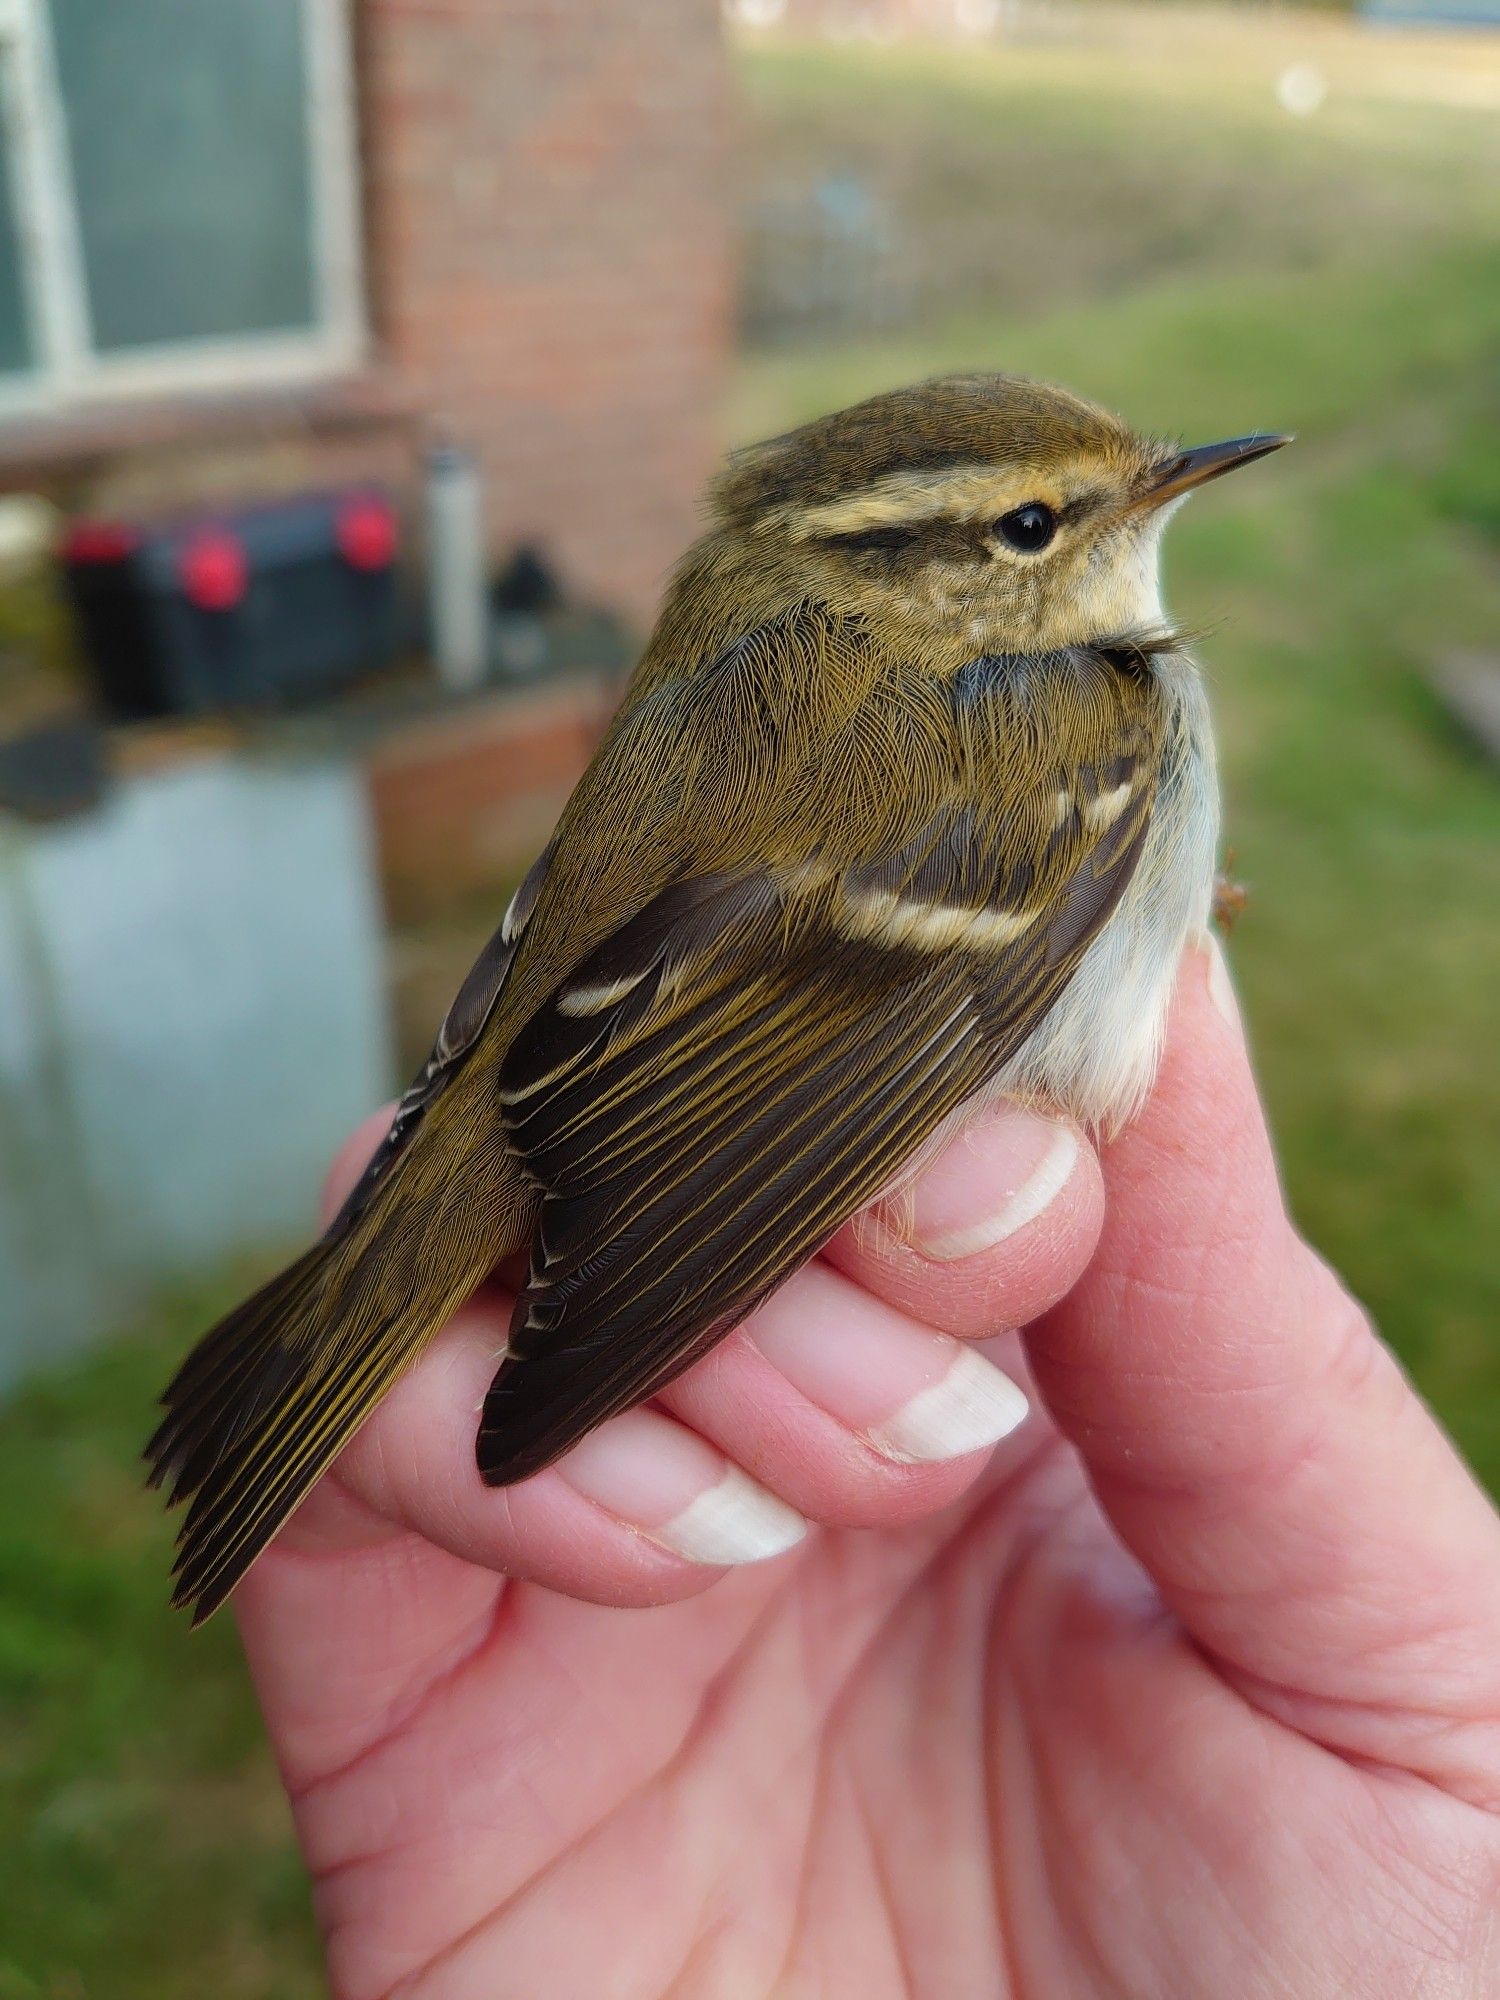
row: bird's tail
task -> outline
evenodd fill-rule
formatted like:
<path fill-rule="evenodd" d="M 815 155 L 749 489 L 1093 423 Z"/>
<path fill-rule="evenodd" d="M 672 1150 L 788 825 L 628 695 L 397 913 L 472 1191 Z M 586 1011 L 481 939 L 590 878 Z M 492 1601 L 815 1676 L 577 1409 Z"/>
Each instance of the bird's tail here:
<path fill-rule="evenodd" d="M 409 1232 L 356 1226 L 352 1236 L 324 1238 L 213 1327 L 187 1358 L 161 1398 L 166 1412 L 146 1449 L 152 1486 L 165 1486 L 168 1506 L 188 1502 L 178 1539 L 173 1602 L 192 1606 L 195 1625 L 216 1609 L 374 1407 L 440 1326 L 510 1246 L 474 1230 Z"/>

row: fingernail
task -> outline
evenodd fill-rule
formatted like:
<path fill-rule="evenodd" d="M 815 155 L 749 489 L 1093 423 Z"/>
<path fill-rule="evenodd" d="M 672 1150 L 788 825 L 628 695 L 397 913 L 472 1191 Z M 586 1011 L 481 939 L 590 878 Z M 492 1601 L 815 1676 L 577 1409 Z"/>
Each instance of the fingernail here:
<path fill-rule="evenodd" d="M 1242 1019 L 1226 956 L 1219 939 L 1210 932 L 1204 932 L 1201 941 L 1201 948 L 1206 959 L 1206 985 L 1209 997 L 1223 1020 L 1238 1032 L 1242 1032 Z"/>
<path fill-rule="evenodd" d="M 941 1460 L 975 1451 L 1004 1437 L 1026 1415 L 1027 1401 L 1021 1390 L 987 1360 L 953 1337 L 914 1325 L 908 1317 L 866 1295 L 851 1312 L 846 1280 L 813 1264 L 757 1311 L 744 1334 L 794 1387 L 882 1455 L 898 1461 Z"/>
<path fill-rule="evenodd" d="M 720 1480 L 654 1533 L 652 1538 L 693 1562 L 717 1567 L 758 1562 L 781 1554 L 802 1540 L 808 1528 L 803 1517 L 736 1467 L 729 1464 Z"/>
<path fill-rule="evenodd" d="M 1069 1126 L 1018 1108 L 1006 1108 L 959 1135 L 915 1183 L 911 1198 L 910 1244 L 920 1255 L 937 1262 L 955 1261 L 987 1251 L 1037 1218 L 1066 1185 L 1079 1155 L 1078 1138 Z"/>
<path fill-rule="evenodd" d="M 749 1477 L 687 1428 L 655 1411 L 639 1410 L 614 1419 L 586 1437 L 558 1464 L 561 1475 L 578 1492 L 626 1526 L 686 1560 L 708 1566 L 725 1567 L 762 1561 L 798 1544 L 808 1529 L 803 1517 Z"/>
<path fill-rule="evenodd" d="M 993 1445 L 1014 1431 L 1025 1419 L 1029 1406 L 1025 1395 L 1010 1378 L 974 1350 L 961 1347 L 944 1377 L 912 1398 L 891 1417 L 868 1433 L 869 1442 L 886 1457 L 905 1462 L 938 1462 L 962 1456 Z"/>

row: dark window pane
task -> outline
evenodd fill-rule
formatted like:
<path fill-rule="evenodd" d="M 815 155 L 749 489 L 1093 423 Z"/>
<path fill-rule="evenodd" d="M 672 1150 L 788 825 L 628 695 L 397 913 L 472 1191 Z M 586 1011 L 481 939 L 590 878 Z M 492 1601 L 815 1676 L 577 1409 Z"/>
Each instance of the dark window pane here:
<path fill-rule="evenodd" d="M 301 0 L 50 0 L 96 347 L 101 352 L 207 337 L 306 328 L 315 318 Z"/>
<path fill-rule="evenodd" d="M 0 74 L 0 374 L 27 371 L 34 359 L 21 267 L 21 249 L 17 218 L 15 182 L 10 151 L 12 132 L 8 99 L 9 74 Z"/>

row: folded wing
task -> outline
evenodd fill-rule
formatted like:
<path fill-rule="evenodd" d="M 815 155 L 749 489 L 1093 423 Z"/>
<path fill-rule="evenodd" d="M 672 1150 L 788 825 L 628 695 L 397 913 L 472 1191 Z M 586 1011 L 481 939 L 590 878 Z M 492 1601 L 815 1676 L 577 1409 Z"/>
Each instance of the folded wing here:
<path fill-rule="evenodd" d="M 1111 817 L 1058 846 L 1056 868 L 1020 867 L 1004 836 L 1016 812 L 976 819 L 960 795 L 876 859 L 836 870 L 820 865 L 713 873 L 674 882 L 574 969 L 515 1039 L 501 1073 L 502 1108 L 511 1141 L 543 1199 L 529 1278 L 517 1304 L 509 1348 L 484 1407 L 477 1457 L 486 1480 L 506 1484 L 541 1469 L 597 1423 L 652 1394 L 699 1356 L 894 1178 L 919 1144 L 1002 1064 L 1042 1017 L 1125 888 L 1141 850 L 1151 795 L 1142 783 Z M 1015 801 L 1022 818 L 1057 814 L 1050 780 L 1042 798 Z"/>

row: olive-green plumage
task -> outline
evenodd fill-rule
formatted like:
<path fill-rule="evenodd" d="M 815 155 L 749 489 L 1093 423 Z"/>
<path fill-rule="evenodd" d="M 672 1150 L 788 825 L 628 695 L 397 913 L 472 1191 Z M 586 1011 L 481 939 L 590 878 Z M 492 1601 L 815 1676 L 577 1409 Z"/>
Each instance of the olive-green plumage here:
<path fill-rule="evenodd" d="M 185 1500 L 176 1599 L 209 1613 L 456 1304 L 504 1257 L 529 1242 L 531 1269 L 478 1431 L 478 1470 L 493 1484 L 524 1478 L 685 1368 L 895 1176 L 949 1115 L 987 1087 L 1042 1094 L 1096 1123 L 1124 1116 L 1148 1079 L 1172 959 L 1206 906 L 1214 837 L 1212 754 L 1196 673 L 1164 628 L 1156 595 L 1156 542 L 1168 499 L 1281 441 L 1258 437 L 1184 454 L 1139 438 L 1113 417 L 1063 392 L 1001 375 L 930 382 L 838 413 L 734 458 L 714 490 L 715 522 L 685 558 L 619 714 L 497 934 L 467 979 L 384 1144 L 321 1242 L 207 1335 L 172 1382 L 148 1457 L 173 1502 Z"/>

